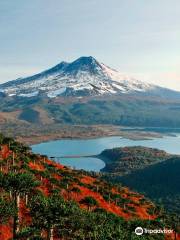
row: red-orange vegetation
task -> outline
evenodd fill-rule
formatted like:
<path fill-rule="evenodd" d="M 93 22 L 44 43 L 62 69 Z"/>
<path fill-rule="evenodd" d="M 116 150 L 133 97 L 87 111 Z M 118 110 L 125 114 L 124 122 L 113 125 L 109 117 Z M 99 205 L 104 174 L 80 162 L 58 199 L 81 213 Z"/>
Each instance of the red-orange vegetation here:
<path fill-rule="evenodd" d="M 0 225 L 0 240 L 7 240 L 12 239 L 12 229 L 10 225 L 11 224 L 5 224 L 7 225 L 3 224 L 5 225 Z"/>
<path fill-rule="evenodd" d="M 29 210 L 26 205 L 24 200 L 21 199 L 20 202 L 20 206 L 19 211 L 20 209 L 19 213 L 19 217 L 21 224 L 22 225 L 26 226 L 31 224 L 32 220 L 31 216 L 30 215 Z"/>
<path fill-rule="evenodd" d="M 165 240 L 180 240 L 180 234 L 176 233 L 176 235 L 174 231 L 173 233 L 167 233 L 165 236 Z M 176 237 L 175 238 L 175 236 L 176 236 Z"/>
<path fill-rule="evenodd" d="M 45 169 L 43 165 L 38 163 L 29 162 L 29 167 L 34 170 L 40 171 L 44 171 Z"/>
<path fill-rule="evenodd" d="M 59 175 L 54 173 L 53 175 L 52 173 L 52 177 L 56 179 L 57 180 L 61 180 L 63 178 Z"/>
<path fill-rule="evenodd" d="M 148 205 L 147 207 L 143 206 L 144 207 L 139 206 L 135 206 L 136 211 L 138 216 L 140 217 L 138 218 L 145 219 L 153 220 L 157 218 L 157 216 L 156 215 L 152 215 L 148 214 L 147 209 L 148 211 Z"/>
<path fill-rule="evenodd" d="M 48 159 L 46 159 L 45 162 L 50 165 L 55 167 L 56 168 L 60 170 L 64 168 L 64 166 L 58 163 L 52 161 Z"/>
<path fill-rule="evenodd" d="M 46 196 L 48 196 L 50 194 L 51 186 L 48 179 L 44 178 L 43 178 L 41 182 L 43 183 L 39 186 L 36 188 L 39 190 Z"/>
<path fill-rule="evenodd" d="M 74 200 L 79 202 L 84 198 L 88 196 L 90 196 L 94 198 L 98 203 L 98 207 L 100 207 L 108 211 L 123 217 L 127 219 L 131 217 L 128 214 L 124 213 L 122 209 L 114 204 L 113 203 L 109 203 L 106 201 L 104 199 L 101 194 L 94 192 L 91 190 L 85 187 L 81 186 L 79 186 L 79 188 L 81 191 L 81 193 L 77 195 L 70 193 L 72 198 L 74 195 L 75 199 Z M 82 205 L 83 209 L 85 206 L 86 205 Z"/>
<path fill-rule="evenodd" d="M 65 168 L 64 167 L 64 166 L 60 164 L 54 164 L 55 167 L 60 170 Z"/>
<path fill-rule="evenodd" d="M 88 176 L 83 176 L 83 178 L 81 178 L 81 182 L 85 184 L 93 184 L 93 183 L 96 179 L 92 177 Z"/>
<path fill-rule="evenodd" d="M 46 188 L 48 187 L 46 187 L 42 185 L 36 188 L 41 191 L 45 196 L 48 196 L 49 194 L 49 190 Z"/>
<path fill-rule="evenodd" d="M 10 151 L 8 145 L 4 145 L 2 146 L 1 147 L 1 155 L 3 159 L 5 159 L 9 157 L 12 153 L 11 149 Z"/>
<path fill-rule="evenodd" d="M 135 203 L 139 203 L 139 202 L 142 198 L 143 197 L 137 196 L 131 196 L 130 199 Z"/>
<path fill-rule="evenodd" d="M 133 207 L 135 209 L 135 213 L 138 217 L 142 219 L 146 219 L 153 220 L 157 218 L 157 215 L 152 215 L 148 214 L 148 211 L 149 207 L 154 207 L 153 205 L 147 204 L 140 204 L 140 201 L 143 197 L 143 195 L 140 195 L 130 191 L 128 188 L 124 188 L 124 191 L 127 193 L 120 194 L 117 190 L 113 188 L 112 191 L 114 193 L 119 194 L 122 198 L 132 200 L 130 201 L 134 203 L 129 204 L 127 205 Z"/>

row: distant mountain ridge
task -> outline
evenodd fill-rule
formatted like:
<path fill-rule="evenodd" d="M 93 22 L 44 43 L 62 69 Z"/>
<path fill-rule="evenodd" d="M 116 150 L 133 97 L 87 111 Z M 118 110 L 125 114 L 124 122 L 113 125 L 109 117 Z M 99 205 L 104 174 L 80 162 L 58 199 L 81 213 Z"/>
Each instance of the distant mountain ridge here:
<path fill-rule="evenodd" d="M 149 84 L 144 82 L 128 76 L 117 71 L 109 67 L 104 64 L 99 62 L 91 56 L 89 57 L 81 57 L 74 61 L 70 63 L 62 62 L 51 68 L 47 70 L 42 72 L 26 78 L 22 78 L 5 83 L 0 85 L 0 92 L 5 94 L 9 96 L 32 97 L 43 94 L 50 98 L 53 98 L 59 96 L 75 96 L 80 97 L 87 96 L 108 95 L 133 93 L 138 94 L 152 95 L 169 97 L 176 98 L 174 97 L 180 98 L 180 92 L 178 92 L 164 88 L 159 87 L 155 85 Z"/>

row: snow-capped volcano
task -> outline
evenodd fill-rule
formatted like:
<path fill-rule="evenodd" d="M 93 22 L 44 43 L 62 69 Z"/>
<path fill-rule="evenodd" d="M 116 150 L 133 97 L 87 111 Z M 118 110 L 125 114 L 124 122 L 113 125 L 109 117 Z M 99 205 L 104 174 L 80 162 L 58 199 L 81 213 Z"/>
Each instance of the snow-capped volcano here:
<path fill-rule="evenodd" d="M 70 63 L 63 62 L 50 69 L 37 74 L 30 77 L 24 78 L 19 79 L 5 83 L 0 85 L 0 92 L 3 92 L 8 95 L 11 96 L 15 95 L 25 97 L 30 97 L 35 96 L 42 93 L 46 95 L 51 98 L 61 95 L 62 96 L 85 96 L 94 95 L 111 94 L 115 94 L 135 92 L 141 92 L 154 91 L 157 87 L 153 85 L 137 80 L 119 72 L 109 67 L 102 63 L 99 63 L 95 58 L 91 57 L 82 57 Z"/>

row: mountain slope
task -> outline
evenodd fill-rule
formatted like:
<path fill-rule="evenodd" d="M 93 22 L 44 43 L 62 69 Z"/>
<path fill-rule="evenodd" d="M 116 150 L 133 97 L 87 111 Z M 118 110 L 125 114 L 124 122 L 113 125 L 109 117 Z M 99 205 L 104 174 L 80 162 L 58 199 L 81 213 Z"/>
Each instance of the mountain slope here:
<path fill-rule="evenodd" d="M 39 125 L 47 129 L 46 124 L 74 124 L 78 125 L 105 124 L 133 126 L 160 127 L 165 127 L 178 128 L 180 125 L 180 93 L 167 89 L 145 83 L 120 73 L 101 63 L 92 57 L 82 57 L 71 63 L 62 62 L 54 67 L 43 72 L 27 78 L 19 79 L 5 83 L 0 85 L 0 117 L 0 123 L 3 129 L 2 124 L 11 125 L 15 125 L 23 123 Z"/>
<path fill-rule="evenodd" d="M 143 82 L 128 76 L 117 71 L 109 67 L 102 63 L 99 63 L 95 58 L 91 57 L 81 57 L 71 63 L 63 62 L 50 69 L 43 72 L 30 77 L 19 79 L 5 83 L 0 85 L 0 92 L 11 96 L 15 95 L 23 97 L 34 97 L 38 95 L 45 95 L 51 98 L 58 96 L 91 96 L 109 94 L 107 95 L 120 94 L 131 93 L 152 94 L 157 96 L 176 97 L 180 97 L 180 93 Z"/>
<path fill-rule="evenodd" d="M 119 178 L 119 181 L 128 186 L 136 190 L 136 191 L 143 192 L 147 196 L 154 200 L 161 202 L 166 208 L 168 210 L 180 215 L 180 177 L 179 173 L 180 165 L 180 158 L 175 157 L 160 163 L 148 167 L 144 169 L 138 170 L 132 173 L 125 176 Z"/>
<path fill-rule="evenodd" d="M 81 98 L 73 97 L 63 98 L 65 97 L 48 98 L 43 96 L 31 97 L 7 97 L 0 100 L 0 114 L 4 118 L 6 115 L 6 119 L 0 121 L 2 127 L 3 122 L 11 124 L 16 124 L 22 120 L 28 123 L 41 124 L 41 128 L 47 129 L 46 123 L 59 124 L 79 124 L 83 125 L 102 124 L 108 124 L 130 126 L 160 127 L 179 128 L 180 126 L 180 100 L 170 100 L 152 97 L 138 96 L 132 96 L 124 94 L 120 96 L 107 96 L 91 97 Z M 35 112 L 35 118 L 33 116 Z"/>
<path fill-rule="evenodd" d="M 171 228 L 172 226 L 163 215 L 163 222 L 159 221 L 161 214 L 160 210 L 151 202 L 138 193 L 132 192 L 128 188 L 118 186 L 114 186 L 103 181 L 98 178 L 83 171 L 76 171 L 56 163 L 47 159 L 47 157 L 33 154 L 26 146 L 16 142 L 12 139 L 4 137 L 0 135 L 0 213 L 0 240 L 17 239 L 52 239 L 81 240 L 85 239 L 89 240 L 96 239 L 115 239 L 137 239 L 134 233 L 135 226 L 147 227 L 151 229 L 164 227 Z M 144 239 L 157 239 L 157 235 L 152 237 L 147 234 Z M 164 239 L 164 235 L 160 234 L 158 239 Z"/>
<path fill-rule="evenodd" d="M 118 175 L 125 175 L 135 171 L 135 170 L 142 169 L 150 165 L 156 164 L 156 163 L 167 160 L 167 159 L 172 158 L 173 155 L 166 153 L 165 151 L 153 148 L 144 147 L 140 146 L 134 146 L 132 147 L 127 147 L 108 149 L 104 150 L 99 156 L 101 158 L 105 161 L 106 165 L 102 170 L 104 172 L 113 173 L 111 174 Z"/>
<path fill-rule="evenodd" d="M 138 146 L 134 147 L 129 147 L 109 149 L 103 151 L 99 156 L 105 161 L 106 165 L 102 172 L 109 173 L 105 177 L 111 181 L 116 182 L 120 182 L 133 189 L 144 194 L 151 199 L 161 202 L 165 207 L 167 211 L 170 211 L 175 213 L 180 214 L 180 187 L 179 189 L 180 181 L 179 169 L 180 167 L 180 156 L 176 155 L 169 154 L 164 151 L 156 149 Z"/>

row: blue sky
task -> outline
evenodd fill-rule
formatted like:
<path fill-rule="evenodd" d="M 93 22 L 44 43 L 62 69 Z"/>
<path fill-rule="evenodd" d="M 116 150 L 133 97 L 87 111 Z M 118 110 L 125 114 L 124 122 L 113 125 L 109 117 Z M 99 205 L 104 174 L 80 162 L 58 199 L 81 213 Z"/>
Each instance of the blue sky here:
<path fill-rule="evenodd" d="M 4 82 L 18 77 L 30 75 L 48 68 L 62 61 L 72 61 L 81 56 L 94 56 L 98 60 L 120 71 L 143 80 L 180 90 L 180 0 L 153 0 L 149 1 L 141 0 L 53 0 L 33 0 L 29 1 L 19 0 L 14 1 L 10 0 L 0 0 L 0 82 Z"/>

